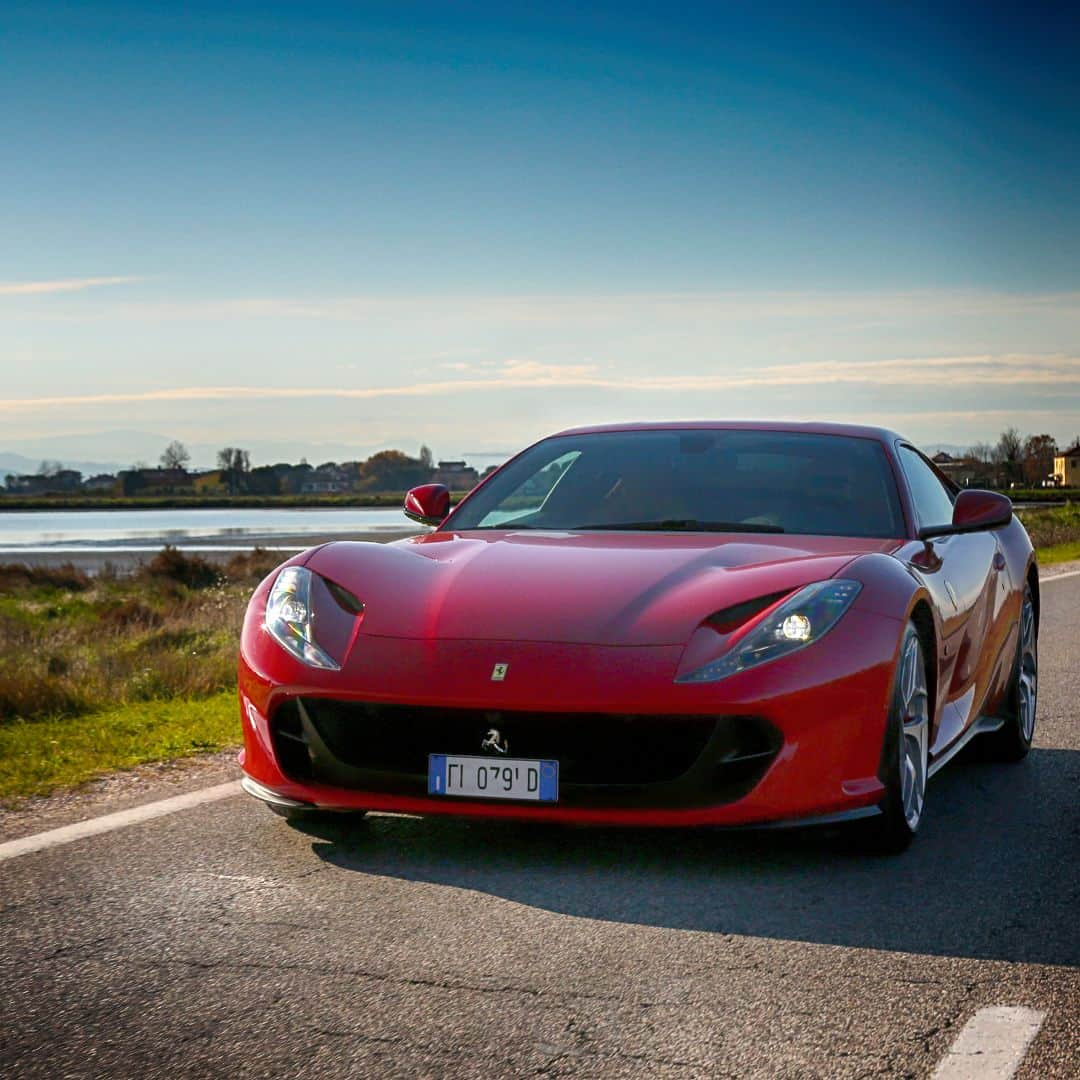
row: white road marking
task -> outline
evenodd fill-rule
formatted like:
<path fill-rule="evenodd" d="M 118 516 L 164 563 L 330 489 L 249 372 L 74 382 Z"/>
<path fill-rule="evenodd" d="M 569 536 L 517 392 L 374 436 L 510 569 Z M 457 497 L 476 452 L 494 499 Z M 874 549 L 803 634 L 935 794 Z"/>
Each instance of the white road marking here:
<path fill-rule="evenodd" d="M 0 862 L 33 852 L 61 845 L 181 811 L 189 808 L 231 797 L 242 792 L 238 780 L 202 789 L 28 836 L 0 843 Z"/>
<path fill-rule="evenodd" d="M 1007 1080 L 1014 1075 L 1031 1043 L 1039 1031 L 1046 1013 L 1023 1007 L 997 1006 L 980 1009 L 965 1025 L 934 1073 L 932 1080 Z"/>
<path fill-rule="evenodd" d="M 1080 570 L 1075 570 L 1045 577 L 1040 577 L 1040 586 L 1052 582 L 1080 576 Z"/>

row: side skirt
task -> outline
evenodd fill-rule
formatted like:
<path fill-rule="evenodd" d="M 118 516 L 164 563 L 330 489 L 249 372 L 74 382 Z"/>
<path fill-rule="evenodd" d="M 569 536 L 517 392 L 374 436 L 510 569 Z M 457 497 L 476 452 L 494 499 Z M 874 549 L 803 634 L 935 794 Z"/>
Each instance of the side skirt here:
<path fill-rule="evenodd" d="M 978 735 L 995 731 L 1001 728 L 1004 722 L 1001 718 L 995 717 L 980 716 L 938 757 L 929 765 L 928 778 L 933 776 L 953 758 Z"/>

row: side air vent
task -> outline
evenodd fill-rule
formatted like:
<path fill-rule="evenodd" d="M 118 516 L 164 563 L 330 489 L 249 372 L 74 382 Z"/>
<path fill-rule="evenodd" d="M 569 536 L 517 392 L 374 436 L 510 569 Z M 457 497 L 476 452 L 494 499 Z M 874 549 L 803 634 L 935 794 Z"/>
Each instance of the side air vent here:
<path fill-rule="evenodd" d="M 731 633 L 752 618 L 790 593 L 790 589 L 778 592 L 740 603 L 714 613 L 705 620 L 706 624 L 723 634 Z"/>

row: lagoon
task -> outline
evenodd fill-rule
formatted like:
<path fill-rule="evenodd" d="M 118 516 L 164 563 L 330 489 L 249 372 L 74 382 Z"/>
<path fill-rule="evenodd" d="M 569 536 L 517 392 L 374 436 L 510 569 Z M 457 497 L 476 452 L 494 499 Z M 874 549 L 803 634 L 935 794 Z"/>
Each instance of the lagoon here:
<path fill-rule="evenodd" d="M 58 554 L 67 551 L 152 551 L 168 543 L 191 551 L 204 548 L 246 550 L 255 546 L 280 547 L 283 541 L 294 540 L 287 548 L 304 547 L 324 539 L 388 539 L 425 531 L 410 522 L 398 508 L 292 508 L 288 509 L 172 509 L 73 511 L 0 511 L 0 554 L 25 554 L 38 551 Z"/>

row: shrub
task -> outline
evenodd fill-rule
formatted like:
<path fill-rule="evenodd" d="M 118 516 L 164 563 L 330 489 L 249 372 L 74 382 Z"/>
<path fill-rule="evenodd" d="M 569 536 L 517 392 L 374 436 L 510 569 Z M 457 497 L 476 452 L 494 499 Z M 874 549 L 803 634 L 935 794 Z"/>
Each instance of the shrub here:
<path fill-rule="evenodd" d="M 281 553 L 269 551 L 258 547 L 249 552 L 239 553 L 230 558 L 223 568 L 224 575 L 227 579 L 238 583 L 257 584 L 284 561 Z"/>
<path fill-rule="evenodd" d="M 188 555 L 171 546 L 166 546 L 138 570 L 138 576 L 146 580 L 161 580 L 175 583 L 191 589 L 207 588 L 218 583 L 221 575 L 217 567 L 207 560 L 198 555 Z"/>
<path fill-rule="evenodd" d="M 23 591 L 30 588 L 47 587 L 69 591 L 84 591 L 89 589 L 93 583 L 90 576 L 69 562 L 57 567 L 45 566 L 25 566 L 21 564 L 0 564 L 0 591 L 7 592 Z"/>

